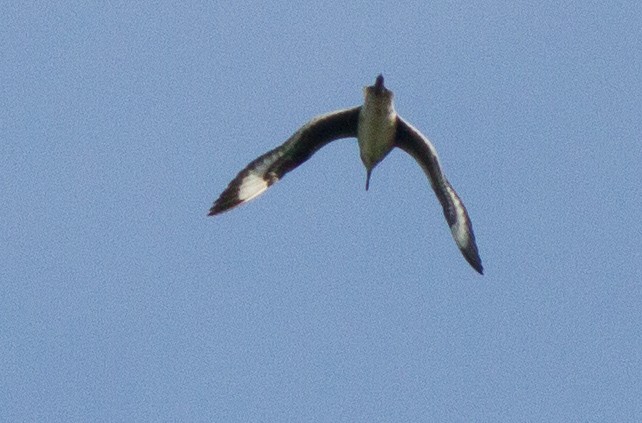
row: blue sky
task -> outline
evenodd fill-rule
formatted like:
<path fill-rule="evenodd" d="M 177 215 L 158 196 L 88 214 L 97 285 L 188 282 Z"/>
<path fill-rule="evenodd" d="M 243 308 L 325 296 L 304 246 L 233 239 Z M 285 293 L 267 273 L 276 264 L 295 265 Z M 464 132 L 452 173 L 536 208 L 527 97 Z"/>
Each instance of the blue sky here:
<path fill-rule="evenodd" d="M 639 2 L 405 2 L 203 2 L 161 3 L 13 2 L 4 6 L 0 22 L 0 170 L 2 174 L 0 296 L 0 421 L 642 421 L 642 251 L 640 215 L 642 208 L 642 7 Z M 375 169 L 368 193 L 355 139 L 333 142 L 251 204 L 212 219 L 205 216 L 214 199 L 249 161 L 281 143 L 314 115 L 360 104 L 363 86 L 372 84 L 378 72 L 395 93 L 398 112 L 433 140 L 446 174 L 469 208 L 486 274 L 477 275 L 459 254 L 425 176 L 409 156 L 395 150 Z"/>

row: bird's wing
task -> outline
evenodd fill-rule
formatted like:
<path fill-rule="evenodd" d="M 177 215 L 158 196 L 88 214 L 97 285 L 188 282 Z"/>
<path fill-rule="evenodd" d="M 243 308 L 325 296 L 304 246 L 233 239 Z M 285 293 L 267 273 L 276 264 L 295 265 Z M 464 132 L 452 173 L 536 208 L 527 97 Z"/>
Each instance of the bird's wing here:
<path fill-rule="evenodd" d="M 337 139 L 357 136 L 358 117 L 361 107 L 341 110 L 316 117 L 304 125 L 283 144 L 259 157 L 250 163 L 232 180 L 224 191 L 214 203 L 209 212 L 210 216 L 224 212 L 257 197 L 286 174 L 306 161 L 318 150 L 330 142 Z"/>
<path fill-rule="evenodd" d="M 461 252 L 470 265 L 479 273 L 483 275 L 483 269 L 470 219 L 463 203 L 442 172 L 436 152 L 430 141 L 415 128 L 398 116 L 395 145 L 410 154 L 422 168 L 430 181 L 432 187 L 443 208 L 444 215 L 451 230 L 452 235 Z"/>

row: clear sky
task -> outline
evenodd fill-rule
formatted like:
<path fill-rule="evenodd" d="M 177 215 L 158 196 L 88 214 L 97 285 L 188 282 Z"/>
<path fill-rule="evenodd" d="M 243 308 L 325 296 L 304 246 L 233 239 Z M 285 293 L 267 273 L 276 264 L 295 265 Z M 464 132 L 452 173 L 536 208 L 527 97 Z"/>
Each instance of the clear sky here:
<path fill-rule="evenodd" d="M 15 2 L 4 3 L 0 20 L 0 252 L 0 421 L 310 421 L 345 422 L 408 421 L 642 421 L 642 7 L 640 1 L 600 2 L 449 1 L 205 2 Z M 432 139 L 447 175 L 465 203 L 472 219 L 486 275 L 481 276 L 468 266 L 454 244 L 439 205 L 418 165 L 403 152 L 394 151 L 375 169 L 368 193 L 355 139 L 330 144 L 254 202 L 212 219 L 205 216 L 210 205 L 233 177 L 253 158 L 280 144 L 313 115 L 361 104 L 363 86 L 371 85 L 379 72 L 395 93 L 397 112 Z"/>

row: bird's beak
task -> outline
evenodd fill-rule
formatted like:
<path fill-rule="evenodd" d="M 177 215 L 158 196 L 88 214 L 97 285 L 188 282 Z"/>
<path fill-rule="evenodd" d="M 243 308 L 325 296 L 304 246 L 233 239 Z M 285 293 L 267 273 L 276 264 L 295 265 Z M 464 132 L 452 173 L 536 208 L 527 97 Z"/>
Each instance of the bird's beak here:
<path fill-rule="evenodd" d="M 369 183 L 372 171 L 372 169 L 368 169 L 367 171 L 366 186 L 366 192 L 369 188 Z"/>

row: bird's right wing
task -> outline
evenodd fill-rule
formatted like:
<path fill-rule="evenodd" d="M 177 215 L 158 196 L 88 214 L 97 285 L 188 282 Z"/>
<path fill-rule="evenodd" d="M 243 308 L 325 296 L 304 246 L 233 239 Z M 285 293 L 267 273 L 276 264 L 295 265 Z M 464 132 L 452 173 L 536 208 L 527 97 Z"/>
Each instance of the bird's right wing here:
<path fill-rule="evenodd" d="M 430 181 L 433 189 L 443 208 L 444 215 L 451 230 L 452 235 L 461 252 L 470 265 L 479 273 L 483 275 L 483 269 L 470 219 L 463 203 L 443 173 L 440 166 L 436 151 L 428 139 L 415 128 L 398 116 L 395 145 L 410 154 L 422 168 Z"/>
<path fill-rule="evenodd" d="M 307 123 L 294 134 L 282 145 L 262 155 L 247 165 L 229 184 L 210 209 L 209 215 L 215 215 L 226 211 L 257 197 L 286 174 L 306 161 L 317 151 L 330 142 L 340 138 L 357 137 L 358 118 L 361 107 L 341 110 L 318 116 Z"/>

